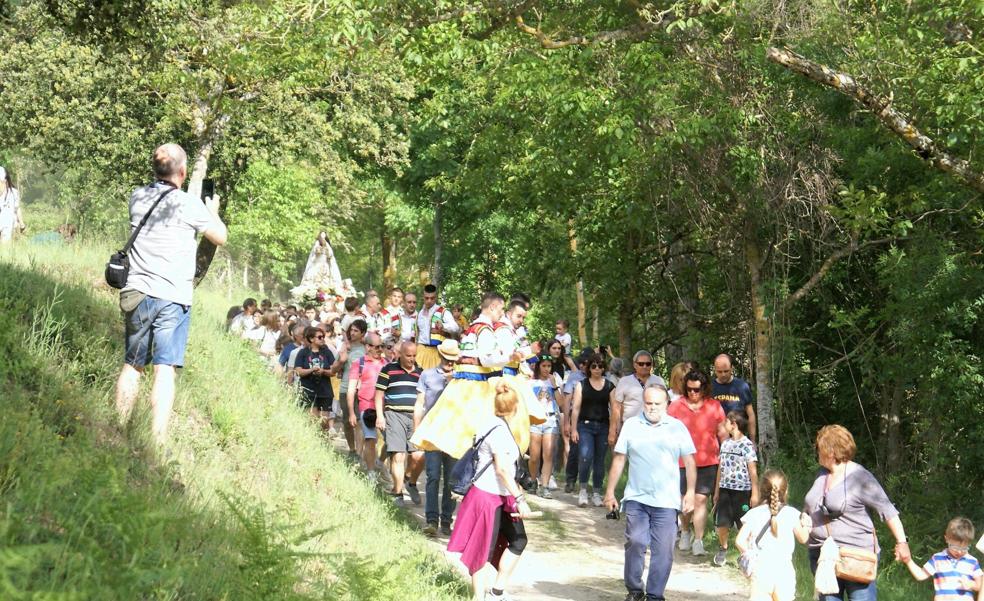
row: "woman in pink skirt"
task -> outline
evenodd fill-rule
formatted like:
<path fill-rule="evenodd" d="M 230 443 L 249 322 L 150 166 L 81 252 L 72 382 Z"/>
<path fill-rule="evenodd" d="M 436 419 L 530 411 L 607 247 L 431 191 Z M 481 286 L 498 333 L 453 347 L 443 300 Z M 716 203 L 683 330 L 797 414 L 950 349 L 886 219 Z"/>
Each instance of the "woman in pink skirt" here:
<path fill-rule="evenodd" d="M 527 543 L 527 537 L 521 518 L 530 516 L 531 511 L 522 490 L 515 480 L 517 461 L 520 457 L 519 447 L 510 430 L 507 420 L 516 413 L 519 397 L 515 390 L 504 382 L 497 385 L 495 400 L 495 416 L 488 419 L 477 429 L 476 438 L 485 437 L 478 449 L 478 477 L 463 499 L 448 545 L 448 551 L 459 553 L 472 578 L 475 601 L 504 600 L 504 591 Z M 489 563 L 498 571 L 490 590 L 486 587 Z M 519 514 L 519 518 L 512 518 L 513 513 Z"/>

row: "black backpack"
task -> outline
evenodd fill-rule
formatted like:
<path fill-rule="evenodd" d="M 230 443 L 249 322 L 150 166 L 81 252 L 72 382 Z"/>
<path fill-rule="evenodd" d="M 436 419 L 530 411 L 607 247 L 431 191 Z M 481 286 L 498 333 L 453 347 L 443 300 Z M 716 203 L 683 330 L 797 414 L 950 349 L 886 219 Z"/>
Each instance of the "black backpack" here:
<path fill-rule="evenodd" d="M 450 479 L 450 487 L 453 493 L 463 497 L 470 489 L 474 483 L 495 460 L 491 460 L 479 469 L 478 464 L 479 458 L 478 449 L 484 441 L 499 425 L 497 424 L 484 435 L 476 440 L 471 448 L 467 450 L 457 462 L 451 472 Z"/>

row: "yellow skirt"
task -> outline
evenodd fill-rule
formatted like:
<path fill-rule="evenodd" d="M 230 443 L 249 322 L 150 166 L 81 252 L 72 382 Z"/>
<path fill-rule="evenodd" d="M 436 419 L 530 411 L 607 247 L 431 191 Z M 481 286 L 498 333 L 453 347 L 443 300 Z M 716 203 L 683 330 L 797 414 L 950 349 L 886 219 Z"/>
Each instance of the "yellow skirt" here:
<path fill-rule="evenodd" d="M 436 346 L 432 346 L 421 344 L 417 344 L 417 350 L 416 361 L 423 371 L 440 365 L 441 359 Z"/>
<path fill-rule="evenodd" d="M 412 437 L 410 442 L 424 450 L 440 450 L 456 458 L 461 457 L 472 445 L 478 426 L 494 415 L 495 390 L 498 383 L 505 380 L 517 392 L 520 400 L 514 417 L 507 420 L 514 438 L 523 453 L 528 449 L 530 438 L 530 424 L 543 423 L 546 418 L 542 404 L 537 401 L 527 381 L 521 381 L 519 376 L 503 376 L 483 381 L 464 379 L 451 379 L 435 405 L 426 415 Z"/>

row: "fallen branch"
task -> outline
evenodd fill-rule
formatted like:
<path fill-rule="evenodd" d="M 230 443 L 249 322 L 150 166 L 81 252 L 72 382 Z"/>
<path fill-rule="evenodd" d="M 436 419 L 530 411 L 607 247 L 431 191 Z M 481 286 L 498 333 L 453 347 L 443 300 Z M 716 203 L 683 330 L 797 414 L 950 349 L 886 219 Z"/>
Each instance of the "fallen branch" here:
<path fill-rule="evenodd" d="M 765 54 L 767 59 L 817 82 L 833 88 L 858 102 L 873 112 L 880 122 L 903 139 L 922 158 L 941 171 L 954 175 L 979 192 L 984 192 L 984 174 L 978 171 L 966 160 L 956 157 L 942 149 L 930 138 L 918 130 L 907 116 L 894 108 L 890 99 L 872 93 L 863 87 L 851 76 L 810 60 L 789 50 L 770 47 Z"/>

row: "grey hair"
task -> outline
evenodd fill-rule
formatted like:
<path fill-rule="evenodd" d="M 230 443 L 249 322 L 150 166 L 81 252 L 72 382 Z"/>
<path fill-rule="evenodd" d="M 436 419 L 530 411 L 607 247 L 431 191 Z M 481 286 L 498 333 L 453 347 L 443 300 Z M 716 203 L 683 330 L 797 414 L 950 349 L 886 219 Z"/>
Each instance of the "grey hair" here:
<path fill-rule="evenodd" d="M 652 385 L 648 386 L 644 389 L 644 398 L 652 391 L 660 391 L 669 402 L 669 394 L 667 390 L 664 386 L 657 384 Z"/>
<path fill-rule="evenodd" d="M 639 358 L 644 356 L 649 357 L 652 361 L 653 355 L 647 350 L 638 350 L 633 356 L 633 363 L 636 363 L 639 359 Z"/>
<path fill-rule="evenodd" d="M 187 167 L 187 154 L 180 145 L 172 143 L 160 145 L 155 151 L 153 157 L 153 170 L 156 177 L 161 178 L 167 178 L 175 175 Z"/>
<path fill-rule="evenodd" d="M 612 373 L 621 376 L 623 368 L 623 361 L 620 357 L 616 357 L 611 360 L 609 368 Z"/>

